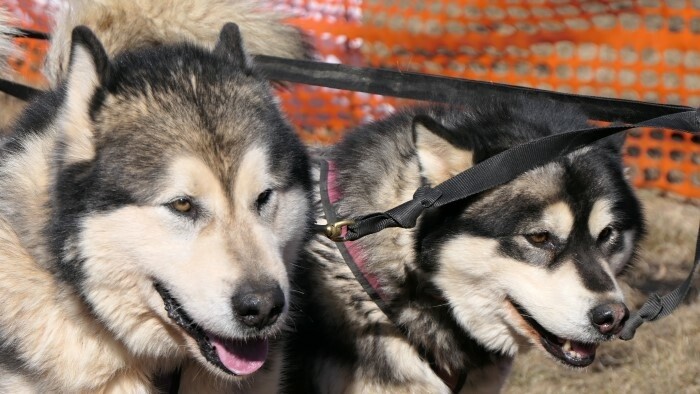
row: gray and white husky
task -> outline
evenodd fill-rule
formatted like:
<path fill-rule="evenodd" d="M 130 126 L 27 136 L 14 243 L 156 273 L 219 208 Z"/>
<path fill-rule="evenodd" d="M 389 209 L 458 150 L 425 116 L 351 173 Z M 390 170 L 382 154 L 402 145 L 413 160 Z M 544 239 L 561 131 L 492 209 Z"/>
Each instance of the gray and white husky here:
<path fill-rule="evenodd" d="M 309 227 L 310 183 L 306 151 L 277 107 L 268 82 L 256 73 L 248 61 L 236 24 L 222 25 L 217 43 L 209 49 L 192 44 L 170 44 L 153 40 L 143 49 L 118 48 L 112 40 L 110 55 L 88 27 L 74 28 L 65 59 L 57 55 L 56 88 L 31 102 L 0 149 L 0 356 L 0 392 L 98 392 L 143 393 L 158 391 L 157 378 L 181 368 L 180 392 L 277 392 L 281 365 L 280 334 L 289 311 L 290 273 Z M 141 21 L 121 25 L 110 19 L 88 19 L 121 40 L 138 34 Z M 274 29 L 261 26 L 260 36 L 248 29 L 252 42 L 269 38 Z M 185 2 L 203 8 L 206 1 Z M 134 7 L 145 2 L 122 2 Z"/>
<path fill-rule="evenodd" d="M 303 269 L 298 270 L 293 283 L 299 288 L 295 341 L 290 349 L 290 392 L 353 393 L 411 392 L 415 393 L 498 392 L 508 374 L 513 355 L 534 346 L 569 367 L 585 367 L 593 362 L 598 344 L 613 338 L 629 315 L 615 277 L 633 260 L 638 242 L 644 231 L 640 205 L 625 178 L 620 160 L 621 138 L 608 139 L 521 175 L 511 182 L 463 201 L 425 212 L 415 229 L 388 229 L 346 245 L 361 275 L 391 310 L 390 318 L 375 304 L 344 261 L 333 242 L 318 234 L 307 246 Z M 347 218 L 385 211 L 411 199 L 417 187 L 437 184 L 504 150 L 545 135 L 588 127 L 586 118 L 575 106 L 515 96 L 507 100 L 485 100 L 464 108 L 430 107 L 412 108 L 350 132 L 343 141 L 320 155 L 329 162 L 328 186 L 337 216 Z M 319 203 L 317 217 L 324 217 Z"/>

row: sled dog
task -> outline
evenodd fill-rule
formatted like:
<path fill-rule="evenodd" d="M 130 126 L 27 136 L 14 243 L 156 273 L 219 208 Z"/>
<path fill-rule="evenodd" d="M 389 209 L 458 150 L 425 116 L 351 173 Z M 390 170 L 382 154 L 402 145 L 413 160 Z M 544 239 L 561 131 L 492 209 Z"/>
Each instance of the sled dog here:
<path fill-rule="evenodd" d="M 59 24 L 53 45 L 54 89 L 38 97 L 27 108 L 0 149 L 0 298 L 0 392 L 95 392 L 148 393 L 177 384 L 180 392 L 278 392 L 282 353 L 281 335 L 290 305 L 290 276 L 310 224 L 310 182 L 306 152 L 276 105 L 269 83 L 255 71 L 242 45 L 264 50 L 268 38 L 284 36 L 274 20 L 258 23 L 253 15 L 238 16 L 244 41 L 236 24 L 199 24 L 197 14 L 207 2 L 119 2 L 94 3 L 141 7 L 163 3 L 163 18 L 192 17 L 202 40 L 216 42 L 208 48 L 192 43 L 157 24 L 168 20 L 131 20 L 119 9 L 74 20 L 96 26 L 97 35 L 86 26 L 75 27 L 69 39 L 64 29 L 72 23 Z M 161 31 L 168 39 L 147 41 L 146 27 Z M 247 6 L 251 3 L 218 1 L 213 3 Z M 134 37 L 154 45 L 131 45 Z M 170 9 L 176 3 L 188 5 L 183 9 Z M 269 46 L 287 47 L 282 40 Z M 181 370 L 178 379 L 167 377 Z"/>
<path fill-rule="evenodd" d="M 534 346 L 569 367 L 585 367 L 594 360 L 597 344 L 613 338 L 629 315 L 615 277 L 632 261 L 644 230 L 640 205 L 623 174 L 620 156 L 622 138 L 609 138 L 542 167 L 530 170 L 508 183 L 468 199 L 426 211 L 415 229 L 387 229 L 344 245 L 358 267 L 358 273 L 391 311 L 388 317 L 368 295 L 331 240 L 317 234 L 307 246 L 302 270 L 298 270 L 293 281 L 298 288 L 296 338 L 288 352 L 290 373 L 287 384 L 290 392 L 347 393 L 409 393 L 498 392 L 508 372 L 514 355 Z M 352 131 L 340 143 L 318 155 L 328 162 L 328 173 L 323 175 L 334 211 L 340 219 L 386 211 L 410 199 L 421 185 L 435 186 L 479 162 L 513 146 L 545 135 L 588 127 L 586 117 L 573 105 L 515 96 L 506 100 L 483 100 L 464 108 L 424 107 L 409 109 Z M 321 197 L 317 195 L 316 216 L 324 219 Z M 314 170 L 315 183 L 321 181 L 321 170 Z"/>

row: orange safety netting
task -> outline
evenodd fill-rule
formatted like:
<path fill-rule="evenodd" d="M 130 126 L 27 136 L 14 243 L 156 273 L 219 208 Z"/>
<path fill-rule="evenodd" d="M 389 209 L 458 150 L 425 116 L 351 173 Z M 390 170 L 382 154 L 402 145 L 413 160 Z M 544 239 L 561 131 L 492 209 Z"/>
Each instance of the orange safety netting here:
<path fill-rule="evenodd" d="M 324 60 L 339 61 L 346 64 L 390 68 L 481 80 L 574 93 L 700 106 L 700 1 L 670 0 L 609 1 L 543 0 L 445 0 L 437 1 L 407 0 L 291 1 L 290 8 L 300 14 L 292 22 L 312 34 Z M 663 130 L 640 130 L 627 139 L 625 160 L 635 185 L 663 189 L 688 197 L 700 198 L 700 137 Z M 328 142 L 339 138 L 344 130 L 361 122 L 381 117 L 408 101 L 364 94 L 309 87 L 302 87 L 283 94 L 286 109 L 294 121 L 304 127 L 303 137 L 310 141 Z"/>
<path fill-rule="evenodd" d="M 45 82 L 41 72 L 43 61 L 48 45 L 46 41 L 41 40 L 17 38 L 15 41 L 21 49 L 22 57 L 10 59 L 10 64 L 15 71 L 21 76 L 21 82 L 29 83 L 35 86 L 42 86 Z M 19 27 L 37 30 L 38 31 L 48 31 L 51 24 L 50 11 L 53 7 L 45 1 L 25 0 L 0 0 L 0 6 L 8 9 Z"/>
<path fill-rule="evenodd" d="M 290 21 L 309 33 L 323 60 L 361 66 L 381 67 L 498 82 L 568 92 L 700 106 L 700 0 L 614 0 L 608 1 L 546 0 L 447 0 L 433 1 L 409 0 L 278 0 L 276 5 L 295 14 Z M 412 102 L 380 96 L 299 85 L 288 91 L 280 92 L 284 108 L 306 142 L 327 143 L 335 141 L 350 127 L 389 114 L 397 107 Z M 625 158 L 635 185 L 662 189 L 693 198 L 700 197 L 700 137 L 663 130 L 641 130 L 629 135 L 625 149 Z M 39 8 L 48 1 L 2 0 L 13 10 L 36 24 L 23 26 L 45 30 L 46 22 Z M 28 80 L 33 81 L 39 60 L 34 52 L 18 66 Z M 33 43 L 32 51 L 41 51 L 41 44 Z"/>

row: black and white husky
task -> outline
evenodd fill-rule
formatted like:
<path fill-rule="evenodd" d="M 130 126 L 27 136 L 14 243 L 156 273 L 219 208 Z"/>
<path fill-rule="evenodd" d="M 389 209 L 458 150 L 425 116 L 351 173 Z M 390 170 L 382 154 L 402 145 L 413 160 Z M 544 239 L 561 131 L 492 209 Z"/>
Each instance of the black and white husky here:
<path fill-rule="evenodd" d="M 361 276 L 394 314 L 389 317 L 375 304 L 344 261 L 333 242 L 318 234 L 306 249 L 304 266 L 293 279 L 299 291 L 296 329 L 290 364 L 289 390 L 295 392 L 415 393 L 494 392 L 501 388 L 515 354 L 530 347 L 538 348 L 565 365 L 581 368 L 592 363 L 598 344 L 613 338 L 629 315 L 615 277 L 631 262 L 644 229 L 640 206 L 623 174 L 620 157 L 621 138 L 608 139 L 528 172 L 508 183 L 466 200 L 425 212 L 415 229 L 388 229 L 345 245 Z M 432 107 L 410 109 L 350 132 L 343 141 L 321 155 L 329 163 L 328 190 L 338 217 L 347 218 L 385 211 L 411 199 L 417 187 L 440 183 L 479 162 L 513 146 L 543 136 L 587 127 L 587 119 L 574 106 L 521 97 L 508 100 L 478 102 L 468 108 L 452 109 Z M 324 217 L 319 203 L 317 216 Z"/>
<path fill-rule="evenodd" d="M 69 41 L 64 31 L 73 29 L 68 19 L 57 30 L 54 43 L 55 88 L 31 103 L 0 148 L 0 392 L 121 393 L 151 393 L 168 384 L 162 377 L 180 369 L 180 393 L 225 392 L 278 392 L 282 352 L 279 338 L 289 310 L 290 275 L 309 225 L 310 187 L 306 151 L 277 107 L 268 82 L 251 68 L 236 24 L 217 25 L 218 39 L 212 50 L 189 43 L 167 44 L 184 37 L 164 32 L 166 39 L 142 35 L 158 24 L 148 18 L 148 10 L 178 3 L 173 0 L 160 2 L 96 1 L 94 7 L 124 7 L 84 10 L 76 20 L 97 26 L 109 49 L 86 26 L 75 28 Z M 168 17 L 178 13 L 196 27 L 201 21 L 192 10 L 221 11 L 203 1 L 188 1 L 162 15 L 171 30 L 179 21 Z M 259 44 L 274 36 L 275 20 L 267 18 L 258 33 L 249 29 L 256 16 L 239 13 L 249 41 Z M 215 1 L 233 6 L 234 11 L 250 11 L 250 2 Z M 292 36 L 284 33 L 272 48 Z M 130 36 L 144 45 L 129 46 Z M 200 31 L 213 32 L 209 24 Z"/>

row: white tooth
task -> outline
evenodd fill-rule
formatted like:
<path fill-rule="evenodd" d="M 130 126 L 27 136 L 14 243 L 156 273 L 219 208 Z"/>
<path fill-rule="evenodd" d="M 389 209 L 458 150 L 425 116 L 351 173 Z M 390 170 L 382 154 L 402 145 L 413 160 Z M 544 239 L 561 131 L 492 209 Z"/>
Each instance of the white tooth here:
<path fill-rule="evenodd" d="M 566 340 L 566 341 L 562 347 L 563 351 L 566 352 L 570 351 L 572 346 L 570 340 Z"/>

